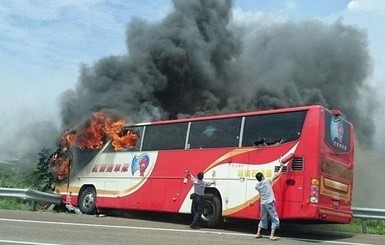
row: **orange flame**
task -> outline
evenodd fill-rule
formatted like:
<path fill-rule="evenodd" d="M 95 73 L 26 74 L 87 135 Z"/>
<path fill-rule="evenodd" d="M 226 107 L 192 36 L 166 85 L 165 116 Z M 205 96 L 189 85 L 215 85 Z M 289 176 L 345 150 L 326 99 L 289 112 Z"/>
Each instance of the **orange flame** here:
<path fill-rule="evenodd" d="M 108 139 L 112 141 L 112 144 L 115 148 L 115 150 L 131 147 L 135 147 L 138 139 L 138 135 L 134 132 L 127 130 L 123 130 L 126 123 L 125 119 L 119 119 L 115 120 L 105 113 L 97 112 L 92 114 L 90 119 L 81 127 L 76 128 L 69 131 L 63 134 L 61 138 L 62 143 L 62 147 L 66 147 L 67 149 L 71 147 L 77 147 L 81 149 L 98 149 L 103 146 L 104 140 Z"/>
<path fill-rule="evenodd" d="M 126 124 L 125 119 L 114 119 L 106 113 L 98 112 L 92 114 L 89 120 L 83 125 L 70 130 L 64 133 L 63 134 L 60 139 L 61 143 L 58 150 L 50 156 L 51 171 L 56 175 L 58 180 L 65 179 L 69 174 L 69 169 L 72 162 L 72 155 L 68 154 L 68 150 L 72 147 L 76 147 L 83 150 L 88 149 L 97 149 L 101 148 L 106 140 L 111 140 L 115 150 L 120 150 L 124 148 L 131 148 L 136 146 L 139 137 L 136 133 L 124 128 Z"/>

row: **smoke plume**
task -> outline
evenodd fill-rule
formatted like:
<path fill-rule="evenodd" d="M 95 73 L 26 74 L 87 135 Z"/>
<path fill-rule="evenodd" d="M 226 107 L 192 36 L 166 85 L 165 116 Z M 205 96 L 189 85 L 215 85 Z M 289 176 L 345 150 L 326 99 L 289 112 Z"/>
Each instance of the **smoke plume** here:
<path fill-rule="evenodd" d="M 365 144 L 370 144 L 370 140 L 374 133 L 374 123 L 370 116 L 376 108 L 375 96 L 367 96 L 370 90 L 365 81 L 372 71 L 365 32 L 343 24 L 341 20 L 329 25 L 317 21 L 291 22 L 245 25 L 235 24 L 232 17 L 232 8 L 233 4 L 231 0 L 173 0 L 174 8 L 161 22 L 150 23 L 140 19 L 133 19 L 127 27 L 127 54 L 103 58 L 91 66 L 83 65 L 76 88 L 66 91 L 61 98 L 62 124 L 66 129 L 78 124 L 93 112 L 102 111 L 123 116 L 130 122 L 138 122 L 228 112 L 233 112 L 313 104 L 321 104 L 327 107 L 340 109 L 351 122 L 355 123 L 358 138 Z"/>

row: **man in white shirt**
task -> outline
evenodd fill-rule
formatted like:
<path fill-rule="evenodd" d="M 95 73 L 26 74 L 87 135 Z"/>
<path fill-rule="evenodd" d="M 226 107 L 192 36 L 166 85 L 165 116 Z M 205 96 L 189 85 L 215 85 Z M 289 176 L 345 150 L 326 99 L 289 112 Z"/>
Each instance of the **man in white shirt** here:
<path fill-rule="evenodd" d="M 267 229 L 268 223 L 268 218 L 269 216 L 272 222 L 271 229 L 270 240 L 277 240 L 277 237 L 275 237 L 275 231 L 279 228 L 280 222 L 278 215 L 276 211 L 275 202 L 275 196 L 273 191 L 272 184 L 282 173 L 283 163 L 281 163 L 280 166 L 279 171 L 274 175 L 272 179 L 266 179 L 261 172 L 256 173 L 256 178 L 258 181 L 255 188 L 260 194 L 260 203 L 261 205 L 260 220 L 257 231 L 256 238 L 262 238 L 261 231 L 263 229 Z"/>

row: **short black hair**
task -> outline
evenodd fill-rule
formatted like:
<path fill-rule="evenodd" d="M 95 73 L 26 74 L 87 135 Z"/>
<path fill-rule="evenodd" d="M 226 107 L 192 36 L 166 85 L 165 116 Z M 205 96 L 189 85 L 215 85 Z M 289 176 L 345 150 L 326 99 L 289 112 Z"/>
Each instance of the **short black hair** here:
<path fill-rule="evenodd" d="M 261 181 L 263 177 L 263 174 L 260 172 L 258 172 L 255 176 L 258 181 Z"/>
<path fill-rule="evenodd" d="M 199 180 L 202 180 L 204 176 L 203 172 L 199 172 L 197 176 Z"/>

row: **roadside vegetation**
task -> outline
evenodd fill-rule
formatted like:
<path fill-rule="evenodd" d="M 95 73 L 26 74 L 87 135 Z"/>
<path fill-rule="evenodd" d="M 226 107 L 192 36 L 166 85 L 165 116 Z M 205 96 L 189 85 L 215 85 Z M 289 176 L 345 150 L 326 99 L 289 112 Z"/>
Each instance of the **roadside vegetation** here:
<path fill-rule="evenodd" d="M 329 229 L 333 231 L 337 231 L 353 233 L 364 233 L 365 228 L 366 229 L 366 233 L 371 234 L 385 235 L 385 222 L 384 220 L 358 219 L 354 219 L 354 221 L 350 224 L 333 224 L 328 226 L 327 229 Z"/>
<path fill-rule="evenodd" d="M 52 191 L 53 182 L 54 180 L 52 175 L 49 170 L 48 158 L 50 153 L 49 149 L 42 149 L 39 155 L 39 162 L 34 166 L 27 166 L 22 163 L 0 163 L 0 188 L 8 188 L 31 189 L 39 191 L 48 192 Z M 370 220 L 356 219 L 350 224 L 337 224 L 323 225 L 323 230 L 327 230 L 340 232 L 359 233 L 363 233 L 364 228 L 368 234 L 374 234 L 385 235 L 385 220 Z M 17 198 L 0 198 L 0 209 L 25 210 L 41 210 L 49 207 L 44 203 L 39 203 L 35 206 L 29 201 L 22 200 Z"/>
<path fill-rule="evenodd" d="M 0 163 L 0 187 L 3 188 L 31 189 L 39 191 L 47 192 L 51 191 L 53 183 L 53 177 L 49 170 L 48 158 L 49 156 L 49 149 L 42 149 L 40 153 L 38 154 L 39 158 L 39 162 L 34 166 L 30 166 L 26 164 L 21 160 L 13 162 Z M 35 205 L 33 207 L 30 201 L 28 201 L 16 198 L 0 198 L 0 209 L 27 210 L 35 209 Z M 36 208 L 41 208 L 47 205 L 42 203 L 37 203 Z"/>

